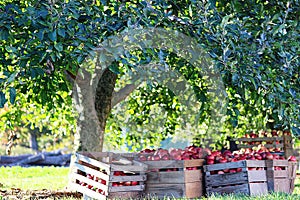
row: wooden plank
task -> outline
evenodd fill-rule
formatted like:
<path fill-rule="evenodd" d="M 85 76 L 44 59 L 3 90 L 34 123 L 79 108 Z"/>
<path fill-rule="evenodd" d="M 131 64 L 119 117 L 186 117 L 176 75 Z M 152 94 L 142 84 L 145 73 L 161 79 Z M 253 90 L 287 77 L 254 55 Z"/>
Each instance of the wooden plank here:
<path fill-rule="evenodd" d="M 112 192 L 126 192 L 139 191 L 143 191 L 145 186 L 143 185 L 137 185 L 135 186 L 121 186 L 109 187 L 108 189 L 109 193 Z"/>
<path fill-rule="evenodd" d="M 95 199 L 102 200 L 106 200 L 106 196 L 96 192 L 78 184 L 72 183 L 70 183 L 70 187 L 75 190 L 83 194 Z"/>
<path fill-rule="evenodd" d="M 212 187 L 219 186 L 224 186 L 234 184 L 239 184 L 248 183 L 248 176 L 247 172 L 240 172 L 238 173 L 229 173 L 212 175 L 206 176 L 206 186 Z"/>
<path fill-rule="evenodd" d="M 240 184 L 242 185 L 237 185 L 231 186 L 233 185 L 221 187 L 215 188 L 207 187 L 207 193 L 210 194 L 229 194 L 234 193 L 239 194 L 237 193 L 245 194 L 249 195 L 250 194 L 249 185 L 247 184 Z"/>
<path fill-rule="evenodd" d="M 145 181 L 147 179 L 146 175 L 133 175 L 131 176 L 110 176 L 109 181 L 112 182 L 119 182 L 134 181 Z"/>
<path fill-rule="evenodd" d="M 289 170 L 275 170 L 274 173 L 274 178 L 284 178 L 288 179 L 289 174 L 288 171 Z"/>
<path fill-rule="evenodd" d="M 141 166 L 135 165 L 118 165 L 113 164 L 109 165 L 111 166 L 111 171 L 124 171 L 139 172 L 143 172 L 147 171 L 147 166 L 145 165 Z"/>
<path fill-rule="evenodd" d="M 140 198 L 142 193 L 138 191 L 136 192 L 111 192 L 108 197 L 110 198 L 108 199 L 142 199 Z"/>
<path fill-rule="evenodd" d="M 176 168 L 184 168 L 184 162 L 180 160 L 163 160 L 161 161 L 146 161 L 142 162 L 144 163 L 149 166 L 148 167 L 149 170 L 154 169 L 159 169 Z"/>
<path fill-rule="evenodd" d="M 184 179 L 185 183 L 189 183 L 202 181 L 203 179 L 203 174 L 201 170 L 187 170 L 185 171 L 184 172 Z"/>
<path fill-rule="evenodd" d="M 289 179 L 285 178 L 287 179 L 275 179 L 274 182 L 274 191 L 276 192 L 280 192 L 289 193 L 290 191 L 290 183 Z"/>
<path fill-rule="evenodd" d="M 180 198 L 185 196 L 186 195 L 185 190 L 185 185 L 183 184 L 146 184 L 146 188 L 145 193 L 149 195 L 150 197 L 159 198 L 169 197 L 174 198 Z"/>
<path fill-rule="evenodd" d="M 275 166 L 286 167 L 288 166 L 288 160 L 266 160 L 265 163 L 266 161 L 266 166 L 269 168 L 271 168 Z"/>
<path fill-rule="evenodd" d="M 198 198 L 204 195 L 203 188 L 203 186 L 202 181 L 197 181 L 199 182 L 193 182 L 185 183 L 186 197 L 189 198 Z"/>
<path fill-rule="evenodd" d="M 101 172 L 88 167 L 80 164 L 78 163 L 74 163 L 73 167 L 75 168 L 73 169 L 77 169 L 79 170 L 90 174 L 105 180 L 108 181 L 109 179 L 109 175 L 105 174 Z"/>
<path fill-rule="evenodd" d="M 86 157 L 88 156 L 81 155 L 77 153 L 76 154 L 76 159 L 78 159 L 74 161 L 78 161 L 76 162 L 81 161 L 82 161 L 90 164 L 105 170 L 108 171 L 106 172 L 110 171 L 110 165 L 96 160 L 92 158 Z"/>
<path fill-rule="evenodd" d="M 204 167 L 203 167 L 205 172 L 208 171 L 213 171 L 227 169 L 238 168 L 242 168 L 246 167 L 246 161 L 238 161 L 238 162 L 222 163 L 210 165 L 204 165 Z"/>
<path fill-rule="evenodd" d="M 185 183 L 184 171 L 174 171 L 172 172 L 148 172 L 147 175 L 147 180 L 146 184 L 165 184 L 163 183 L 169 184 L 173 183 L 177 184 L 181 184 Z"/>
<path fill-rule="evenodd" d="M 74 180 L 78 180 L 82 182 L 87 183 L 89 185 L 91 185 L 97 188 L 101 189 L 106 192 L 108 191 L 108 186 L 95 181 L 87 178 L 86 177 L 79 174 L 72 174 L 72 179 Z"/>
<path fill-rule="evenodd" d="M 253 171 L 248 171 L 248 181 L 249 183 L 254 182 L 264 181 L 265 182 L 267 181 L 267 177 L 266 170 L 251 170 Z"/>
<path fill-rule="evenodd" d="M 246 162 L 246 167 L 266 167 L 266 165 L 265 160 L 248 160 L 244 161 Z"/>
<path fill-rule="evenodd" d="M 249 185 L 250 195 L 252 196 L 263 195 L 268 194 L 268 190 L 267 183 L 265 182 L 263 183 L 250 183 Z"/>
<path fill-rule="evenodd" d="M 246 167 L 246 163 L 243 161 L 239 161 L 237 162 L 223 163 L 219 163 L 211 165 L 205 165 L 203 166 L 204 172 L 216 171 L 219 170 L 235 168 L 242 168 Z"/>

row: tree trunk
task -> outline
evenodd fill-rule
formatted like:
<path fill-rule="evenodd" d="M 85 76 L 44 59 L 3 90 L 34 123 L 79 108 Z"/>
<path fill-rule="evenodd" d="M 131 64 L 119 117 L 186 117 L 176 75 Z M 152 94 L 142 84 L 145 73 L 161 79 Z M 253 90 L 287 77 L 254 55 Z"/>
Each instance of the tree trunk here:
<path fill-rule="evenodd" d="M 29 145 L 32 150 L 37 151 L 38 151 L 38 147 L 37 136 L 35 128 L 34 130 L 30 131 Z"/>
<path fill-rule="evenodd" d="M 112 72 L 107 68 L 101 72 L 97 74 L 97 77 L 93 77 L 90 72 L 83 70 L 81 75 L 77 75 L 74 85 L 73 95 L 75 102 L 75 106 L 79 114 L 77 121 L 77 128 L 75 138 L 75 151 L 101 152 L 103 147 L 105 127 L 107 118 L 111 110 L 111 101 L 117 75 Z M 96 80 L 100 77 L 99 81 Z M 96 83 L 96 86 L 92 85 Z"/>

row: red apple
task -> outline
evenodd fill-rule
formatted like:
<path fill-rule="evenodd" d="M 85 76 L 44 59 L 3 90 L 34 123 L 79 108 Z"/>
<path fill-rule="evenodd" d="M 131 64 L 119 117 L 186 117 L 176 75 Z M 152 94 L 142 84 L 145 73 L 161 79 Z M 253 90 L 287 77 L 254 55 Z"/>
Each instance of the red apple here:
<path fill-rule="evenodd" d="M 298 161 L 297 160 L 295 156 L 289 156 L 288 161 L 294 162 Z"/>

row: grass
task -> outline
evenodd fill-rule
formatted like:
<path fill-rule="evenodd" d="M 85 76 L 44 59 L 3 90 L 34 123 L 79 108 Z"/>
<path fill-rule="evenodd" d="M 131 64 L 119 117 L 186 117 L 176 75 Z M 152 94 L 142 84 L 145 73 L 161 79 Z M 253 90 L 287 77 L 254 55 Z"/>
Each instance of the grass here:
<path fill-rule="evenodd" d="M 61 190 L 65 188 L 68 184 L 68 180 L 69 168 L 47 167 L 32 167 L 28 168 L 16 167 L 10 167 L 6 168 L 2 167 L 0 169 L 0 189 L 7 190 L 13 188 L 19 188 L 23 190 L 39 190 L 46 189 L 57 190 Z"/>
<path fill-rule="evenodd" d="M 9 190 L 12 188 L 19 188 L 23 190 L 41 190 L 45 189 L 50 190 L 64 190 L 68 184 L 69 168 L 45 167 L 34 167 L 28 168 L 16 167 L 12 167 L 6 168 L 2 167 L 0 170 L 0 191 Z M 289 195 L 285 194 L 275 193 L 264 196 L 256 197 L 249 197 L 242 195 L 213 196 L 206 198 L 202 198 L 209 200 L 268 200 L 300 200 L 300 179 L 297 177 L 295 185 L 296 186 L 293 195 Z M 61 198 L 67 200 L 73 200 L 76 198 Z M 1 200 L 1 194 L 0 199 Z"/>

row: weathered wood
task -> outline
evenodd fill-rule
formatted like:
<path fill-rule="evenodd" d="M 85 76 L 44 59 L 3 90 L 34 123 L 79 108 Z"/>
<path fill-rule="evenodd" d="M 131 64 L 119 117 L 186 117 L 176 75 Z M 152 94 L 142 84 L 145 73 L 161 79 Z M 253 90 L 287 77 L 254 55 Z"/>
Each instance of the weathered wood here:
<path fill-rule="evenodd" d="M 83 193 L 86 197 L 90 197 L 102 199 L 103 195 L 99 193 L 96 193 L 92 190 L 80 185 L 79 183 L 83 182 L 88 184 L 96 188 L 101 189 L 105 192 L 104 198 L 109 198 L 113 196 L 122 198 L 127 197 L 137 197 L 137 195 L 145 189 L 145 181 L 147 178 L 145 174 L 147 170 L 147 165 L 136 161 L 130 161 L 120 156 L 110 152 L 105 153 L 95 152 L 90 153 L 85 151 L 83 154 L 77 153 L 74 163 L 72 164 L 72 168 L 71 181 L 70 186 L 76 190 Z M 113 186 L 113 182 L 127 182 L 129 181 L 137 181 L 140 183 L 138 185 L 126 186 Z M 119 176 L 115 175 L 115 171 L 122 171 L 127 174 L 123 176 Z M 106 186 L 100 181 L 95 181 L 100 179 L 106 180 Z M 87 178 L 87 174 L 94 176 L 94 180 Z"/>
<path fill-rule="evenodd" d="M 160 198 L 167 197 L 179 197 L 195 198 L 203 196 L 203 175 L 202 170 L 204 159 L 196 159 L 194 160 L 178 160 L 156 161 L 145 161 L 144 163 L 149 165 L 149 169 L 147 174 L 148 178 L 146 182 L 146 194 L 156 196 Z M 197 167 L 197 170 L 187 170 L 188 167 Z M 177 169 L 177 172 L 172 170 Z"/>
<path fill-rule="evenodd" d="M 250 193 L 249 184 L 243 184 L 239 185 L 232 185 L 221 187 L 216 188 L 208 187 L 206 188 L 209 195 L 212 194 L 224 194 L 237 193 L 245 194 L 249 195 Z"/>
<path fill-rule="evenodd" d="M 247 170 L 251 167 L 258 168 L 266 168 L 266 162 L 262 160 L 246 160 L 242 161 L 229 163 L 224 163 L 209 165 L 204 165 L 206 187 L 208 193 L 217 193 L 221 194 L 226 193 L 226 194 L 233 193 L 243 193 L 254 196 L 255 195 L 266 194 L 268 190 L 267 183 L 267 177 L 266 170 Z M 233 168 L 242 168 L 242 172 L 219 174 L 211 174 L 212 171 L 216 171 L 228 169 L 232 169 Z"/>
<path fill-rule="evenodd" d="M 265 182 L 261 183 L 251 183 L 249 184 L 249 188 L 250 194 L 251 196 L 264 195 L 268 193 L 268 190 L 267 183 Z"/>
<path fill-rule="evenodd" d="M 289 193 L 292 194 L 294 190 L 295 184 L 295 180 L 297 175 L 296 170 L 297 172 L 297 167 L 298 163 L 296 162 L 289 162 L 288 170 L 289 172 L 289 183 L 290 189 Z"/>
<path fill-rule="evenodd" d="M 245 172 L 233 173 L 218 174 L 214 175 L 206 176 L 206 185 L 212 187 L 216 187 L 229 185 L 234 184 L 239 184 L 248 183 L 248 174 L 245 170 Z"/>
<path fill-rule="evenodd" d="M 290 191 L 290 183 L 289 176 L 288 161 L 286 160 L 268 160 L 266 161 L 267 167 L 267 174 L 268 190 L 271 191 L 278 192 L 282 192 L 289 193 Z M 280 170 L 276 170 L 276 167 L 281 167 Z"/>
<path fill-rule="evenodd" d="M 186 194 L 185 189 L 185 185 L 183 184 L 175 184 L 177 183 L 169 184 L 155 184 L 147 183 L 145 193 L 149 195 L 151 197 L 161 198 L 168 197 L 181 198 L 185 196 Z"/>
<path fill-rule="evenodd" d="M 246 172 L 248 173 L 248 182 L 266 182 L 267 180 L 267 175 L 266 170 L 254 170 Z"/>
<path fill-rule="evenodd" d="M 186 197 L 191 198 L 198 198 L 204 195 L 204 192 L 202 188 L 204 187 L 202 181 L 197 181 L 199 182 L 189 182 L 185 183 L 185 189 Z"/>

